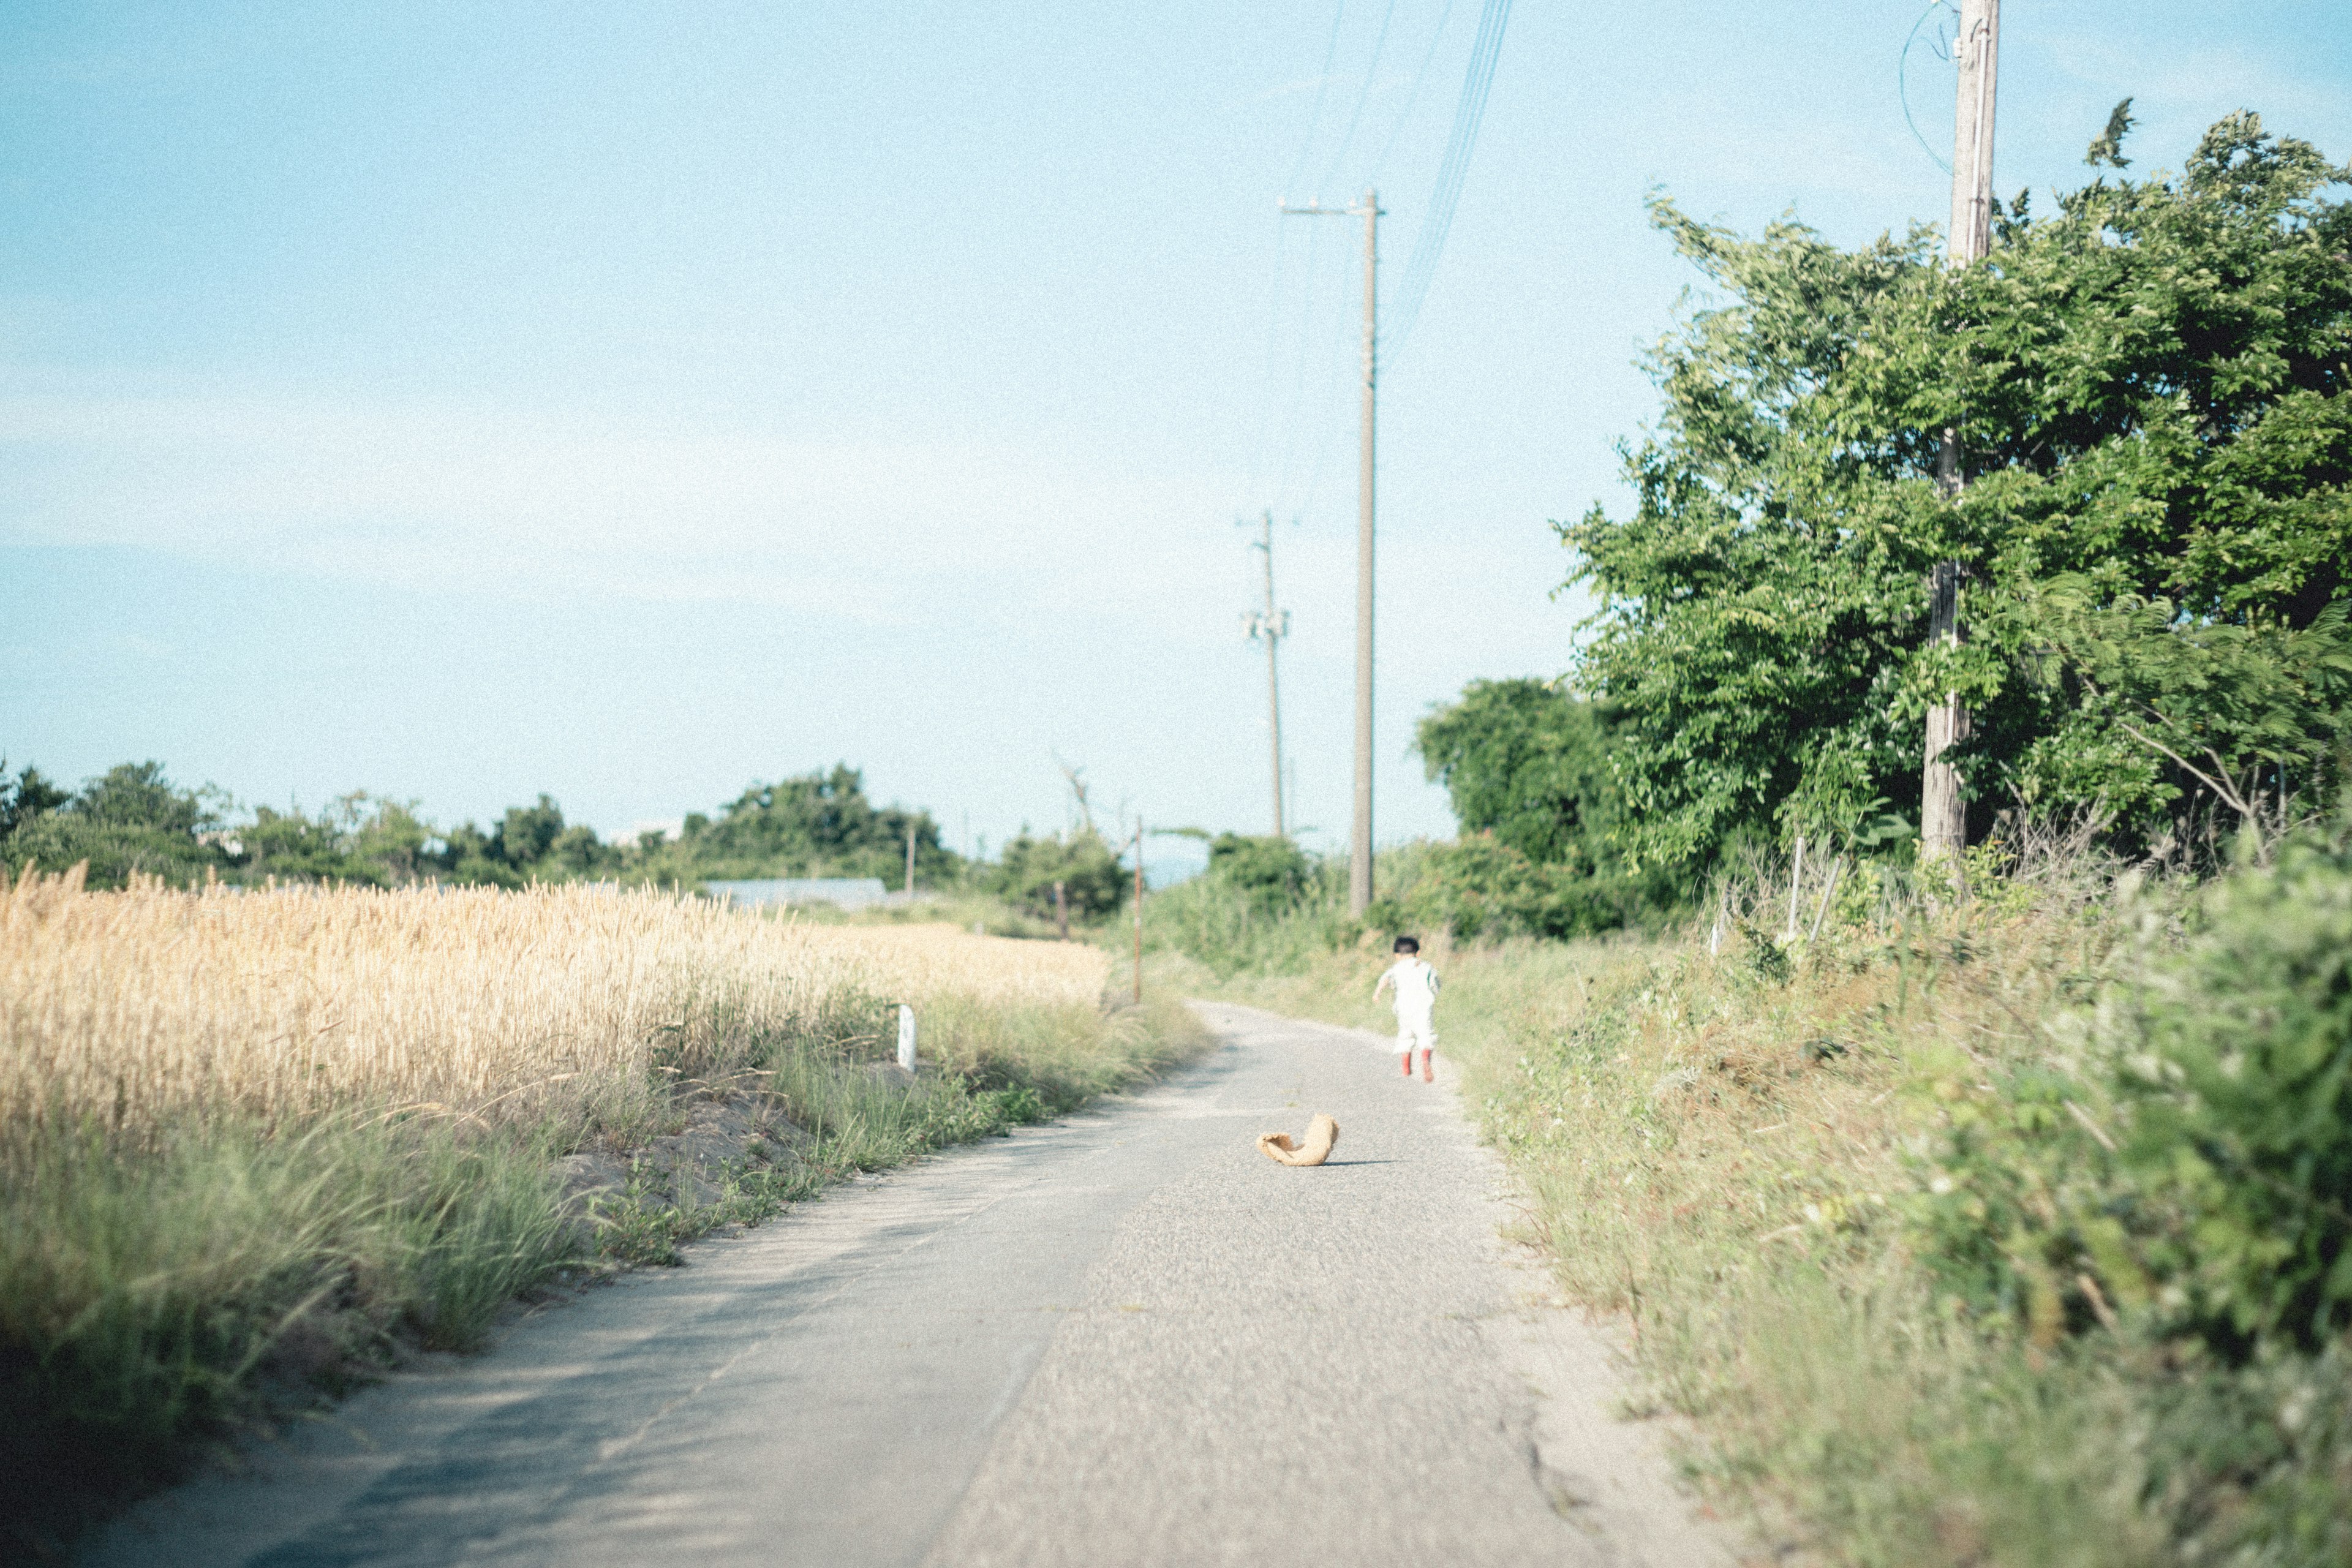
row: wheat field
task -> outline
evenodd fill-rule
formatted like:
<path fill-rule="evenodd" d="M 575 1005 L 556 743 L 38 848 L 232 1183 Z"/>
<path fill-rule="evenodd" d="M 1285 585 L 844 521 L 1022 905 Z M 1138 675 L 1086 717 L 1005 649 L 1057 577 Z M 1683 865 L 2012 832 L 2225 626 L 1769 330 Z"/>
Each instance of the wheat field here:
<path fill-rule="evenodd" d="M 847 1002 L 906 1001 L 949 1016 L 1018 1006 L 1093 1012 L 1100 1005 L 1109 962 L 1095 946 L 992 939 L 945 926 L 857 927 L 808 925 L 656 891 L 565 886 L 526 890 L 312 888 L 172 889 L 151 880 L 121 892 L 87 892 L 77 876 L 0 873 L 0 1126 L 55 1116 L 95 1117 L 129 1132 L 215 1106 L 280 1118 L 355 1104 L 435 1106 L 479 1115 L 529 1103 L 534 1089 L 691 1058 L 716 1033 L 789 1026 Z"/>

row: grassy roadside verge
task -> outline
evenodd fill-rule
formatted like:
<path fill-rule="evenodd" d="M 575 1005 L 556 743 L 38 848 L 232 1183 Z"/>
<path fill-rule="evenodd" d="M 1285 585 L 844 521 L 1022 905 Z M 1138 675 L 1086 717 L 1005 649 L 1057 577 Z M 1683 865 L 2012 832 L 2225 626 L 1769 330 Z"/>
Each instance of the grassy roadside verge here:
<path fill-rule="evenodd" d="M 656 897 L 556 889 L 529 894 L 319 891 L 89 894 L 64 879 L 26 879 L 0 897 L 0 1459 L 11 1481 L 0 1556 L 52 1559 L 81 1520 L 171 1477 L 208 1447 L 349 1389 L 415 1348 L 472 1350 L 519 1294 L 633 1263 L 677 1261 L 679 1243 L 723 1225 L 755 1221 L 844 1177 L 1045 1118 L 1161 1071 L 1198 1047 L 1199 1026 L 1173 1002 L 1121 1007 L 1105 997 L 1106 962 L 1089 948 L 992 941 L 943 929 L 821 931 Z M 910 1078 L 891 1063 L 893 1005 L 904 1000 L 921 1020 L 923 1067 Z M 624 1178 L 589 1198 L 573 1179 L 584 1163 L 619 1168 Z"/>
<path fill-rule="evenodd" d="M 2038 878 L 1980 880 L 1978 899 L 1956 910 L 1850 888 L 1815 940 L 1783 943 L 1753 926 L 1615 943 L 1496 946 L 1442 955 L 1441 1047 L 1463 1066 L 1468 1100 L 1531 1194 L 1530 1223 L 1578 1300 L 1632 1317 L 1646 1396 L 1691 1417 L 1705 1441 L 1689 1460 L 1712 1495 L 1747 1512 L 1783 1560 L 1863 1564 L 2314 1564 L 2352 1562 L 2352 1376 L 2344 1337 L 2346 1068 L 2352 1064 L 2352 868 L 2338 839 L 2199 889 L 2139 887 L 2051 866 Z M 1368 990 L 1385 955 L 1351 947 L 1276 973 L 1213 971 L 1168 952 L 1154 961 L 1164 982 L 1297 1014 L 1380 1027 Z"/>

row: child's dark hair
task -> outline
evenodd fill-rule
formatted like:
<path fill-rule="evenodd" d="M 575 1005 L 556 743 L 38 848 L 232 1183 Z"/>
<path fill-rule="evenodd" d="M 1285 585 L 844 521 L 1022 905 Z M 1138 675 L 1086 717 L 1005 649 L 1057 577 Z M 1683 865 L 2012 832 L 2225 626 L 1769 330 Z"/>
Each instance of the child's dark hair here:
<path fill-rule="evenodd" d="M 1398 953 L 1417 954 L 1421 949 L 1417 938 L 1410 935 L 1400 935 L 1394 940 L 1392 951 Z"/>

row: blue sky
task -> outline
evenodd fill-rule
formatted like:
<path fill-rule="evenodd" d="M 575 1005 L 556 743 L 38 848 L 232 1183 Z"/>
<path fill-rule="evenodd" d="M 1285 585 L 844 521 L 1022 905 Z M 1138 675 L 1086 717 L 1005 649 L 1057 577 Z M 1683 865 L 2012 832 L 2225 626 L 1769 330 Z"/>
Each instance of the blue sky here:
<path fill-rule="evenodd" d="M 1478 16 L 1478 0 L 1347 1 L 1178 6 L 468 4 L 58 5 L 0 10 L 0 751 L 69 780 L 149 755 L 249 802 L 316 804 L 352 787 L 417 798 L 437 821 L 486 817 L 543 789 L 606 832 L 713 805 L 751 782 L 849 760 L 880 797 L 931 806 L 956 838 L 1065 820 L 1060 761 L 1085 767 L 1098 805 L 1166 822 L 1255 829 L 1265 820 L 1262 665 L 1238 627 L 1255 571 L 1235 519 L 1276 508 L 1295 822 L 1345 837 L 1352 590 L 1355 261 L 1350 225 L 1277 216 L 1276 202 L 1381 188 L 1391 283 L 1421 223 Z M 1904 125 L 1895 65 L 1921 8 L 1910 3 L 1597 5 L 1517 0 L 1451 244 L 1383 391 L 1380 836 L 1448 832 L 1446 805 L 1408 751 L 1412 720 L 1475 677 L 1559 672 L 1579 616 L 1548 521 L 1622 502 L 1612 449 L 1654 406 L 1635 362 L 1691 279 L 1643 217 L 1647 189 L 1745 229 L 1788 210 L 1847 243 L 1944 212 L 1946 178 Z M 2235 108 L 2352 157 L 2352 11 L 2336 4 L 2010 3 L 2004 16 L 1997 185 L 2068 185 L 2114 101 L 2137 97 L 2136 165 L 2177 167 L 2205 123 Z M 1932 144 L 1948 140 L 1950 68 L 1924 43 L 1908 56 L 1912 110 Z"/>

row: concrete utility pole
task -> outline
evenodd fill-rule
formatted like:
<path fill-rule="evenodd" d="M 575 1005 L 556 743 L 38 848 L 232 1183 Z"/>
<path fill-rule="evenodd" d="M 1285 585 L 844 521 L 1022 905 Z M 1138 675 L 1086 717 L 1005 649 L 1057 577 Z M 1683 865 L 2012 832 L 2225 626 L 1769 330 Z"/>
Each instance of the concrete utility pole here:
<path fill-rule="evenodd" d="M 1272 564 L 1272 521 L 1270 510 L 1264 514 L 1261 540 L 1250 547 L 1263 552 L 1265 608 L 1244 613 L 1244 623 L 1251 641 L 1264 640 L 1266 646 L 1272 782 L 1273 834 L 1276 838 L 1286 837 L 1280 718 L 1276 658 L 1277 644 L 1288 633 L 1288 614 L 1276 609 Z"/>
<path fill-rule="evenodd" d="M 1377 361 L 1377 218 L 1381 216 L 1376 191 L 1369 187 L 1359 203 L 1344 209 L 1282 206 L 1290 215 L 1360 216 L 1364 221 L 1363 325 L 1357 611 L 1354 794 L 1349 866 L 1349 906 L 1351 914 L 1363 915 L 1372 898 L 1375 480 Z"/>
<path fill-rule="evenodd" d="M 1958 71 L 1953 177 L 1947 256 L 1951 266 L 1961 268 L 1983 259 L 1990 247 L 2000 0 L 1958 0 L 1959 28 L 1954 49 Z M 1970 733 L 1970 714 L 1957 693 L 1948 693 L 1928 710 L 1926 726 L 1921 827 L 1924 853 L 1951 857 L 1956 862 L 1966 847 L 1966 803 L 1957 771 L 1942 754 Z M 1930 574 L 1930 645 L 1959 646 L 1966 633 L 1959 613 L 1960 563 L 1938 562 Z M 1942 433 L 1937 467 L 1938 480 L 1948 497 L 1958 498 L 1966 484 L 1958 428 L 1948 426 Z"/>

